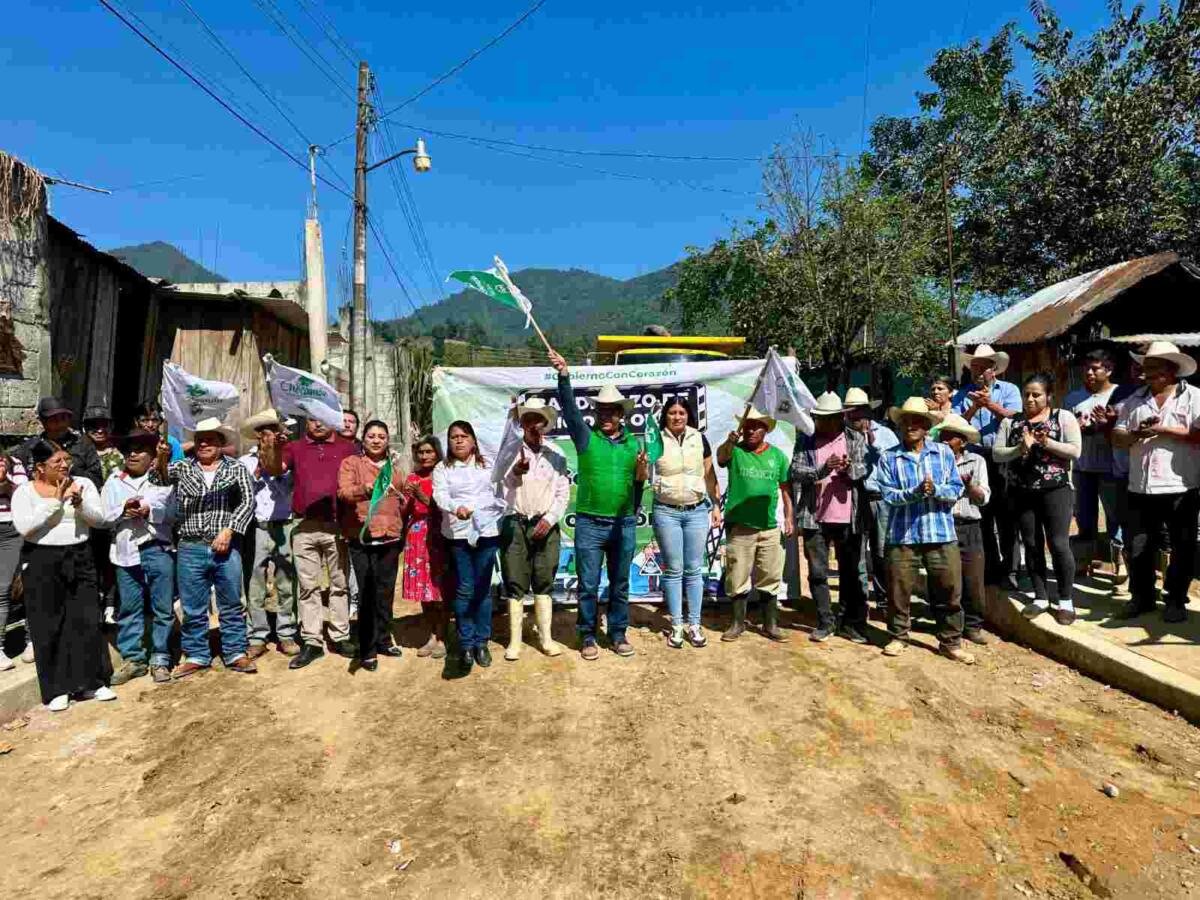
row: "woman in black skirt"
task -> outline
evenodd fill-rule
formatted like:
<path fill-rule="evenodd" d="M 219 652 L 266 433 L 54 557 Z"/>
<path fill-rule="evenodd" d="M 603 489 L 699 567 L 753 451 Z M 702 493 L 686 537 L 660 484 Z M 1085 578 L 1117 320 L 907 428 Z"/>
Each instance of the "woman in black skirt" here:
<path fill-rule="evenodd" d="M 101 630 L 101 615 L 97 602 L 97 576 L 88 543 L 89 527 L 100 524 L 105 516 L 97 489 L 89 479 L 70 477 L 71 458 L 66 449 L 42 439 L 31 448 L 32 480 L 18 487 L 12 498 L 13 524 L 25 539 L 22 551 L 24 595 L 42 699 L 53 712 L 67 710 L 72 694 L 79 699 L 114 700 L 116 696 L 107 685 L 112 669 Z"/>

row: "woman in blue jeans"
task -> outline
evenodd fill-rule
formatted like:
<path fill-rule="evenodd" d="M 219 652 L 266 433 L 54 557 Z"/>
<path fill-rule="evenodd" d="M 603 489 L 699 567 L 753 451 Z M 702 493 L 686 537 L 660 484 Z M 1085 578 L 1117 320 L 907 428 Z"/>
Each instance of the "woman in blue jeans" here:
<path fill-rule="evenodd" d="M 660 423 L 663 447 L 662 455 L 655 463 L 653 473 L 654 502 L 652 520 L 656 538 L 663 560 L 662 586 L 671 619 L 671 630 L 666 641 L 671 648 L 681 648 L 684 642 L 683 597 L 688 597 L 687 640 L 696 648 L 707 644 L 700 623 L 704 584 L 703 573 L 705 551 L 710 528 L 720 528 L 721 520 L 719 493 L 709 442 L 697 429 L 694 411 L 679 397 L 671 400 L 663 410 Z"/>
<path fill-rule="evenodd" d="M 467 421 L 456 421 L 449 426 L 447 433 L 447 457 L 434 468 L 432 475 L 434 505 L 441 511 L 443 535 L 449 543 L 457 578 L 454 607 L 460 645 L 460 663 L 467 672 L 476 663 L 483 667 L 491 666 L 491 656 L 487 644 L 491 634 L 492 605 L 491 584 L 499 543 L 499 522 L 505 507 L 492 480 L 492 469 L 480 452 L 473 428 Z"/>

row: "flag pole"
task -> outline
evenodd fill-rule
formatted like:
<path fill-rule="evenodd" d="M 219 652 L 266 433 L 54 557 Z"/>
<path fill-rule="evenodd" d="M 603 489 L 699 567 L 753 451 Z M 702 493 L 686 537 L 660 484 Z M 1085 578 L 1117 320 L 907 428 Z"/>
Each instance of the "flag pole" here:
<path fill-rule="evenodd" d="M 749 398 L 746 403 L 741 419 L 744 420 L 749 413 L 753 404 L 753 398 L 757 393 L 763 382 L 770 363 L 770 354 L 775 351 L 775 346 L 771 345 L 768 349 L 768 354 L 763 367 L 758 376 Z"/>
<path fill-rule="evenodd" d="M 554 352 L 553 348 L 548 341 L 542 330 L 530 312 L 529 316 L 529 320 L 548 352 Z"/>

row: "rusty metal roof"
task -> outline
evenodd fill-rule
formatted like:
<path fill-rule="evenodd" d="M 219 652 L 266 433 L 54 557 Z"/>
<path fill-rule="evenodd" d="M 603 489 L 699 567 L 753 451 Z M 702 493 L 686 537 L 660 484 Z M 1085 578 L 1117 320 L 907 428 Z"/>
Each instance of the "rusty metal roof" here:
<path fill-rule="evenodd" d="M 1139 282 L 1181 261 L 1179 254 L 1168 250 L 1162 253 L 1122 262 L 1068 279 L 1042 289 L 996 316 L 960 335 L 957 340 L 959 347 L 982 343 L 1006 345 L 1036 342 L 1063 334 L 1090 313 Z"/>
<path fill-rule="evenodd" d="M 1164 334 L 1154 333 L 1152 334 L 1145 334 L 1121 336 L 1115 336 L 1108 339 L 1114 342 L 1129 344 L 1147 344 L 1157 341 L 1163 341 L 1172 343 L 1179 347 L 1191 347 L 1200 346 L 1200 333 L 1184 333 Z"/>

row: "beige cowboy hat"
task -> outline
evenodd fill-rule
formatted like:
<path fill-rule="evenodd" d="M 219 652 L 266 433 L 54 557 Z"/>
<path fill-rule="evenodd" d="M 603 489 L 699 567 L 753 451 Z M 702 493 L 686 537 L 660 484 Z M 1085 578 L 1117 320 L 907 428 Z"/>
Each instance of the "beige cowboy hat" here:
<path fill-rule="evenodd" d="M 244 420 L 241 427 L 241 432 L 246 438 L 255 439 L 258 428 L 271 427 L 281 429 L 286 425 L 280 421 L 277 411 L 273 408 L 258 412 Z"/>
<path fill-rule="evenodd" d="M 902 416 L 910 414 L 922 417 L 931 425 L 937 422 L 937 417 L 930 411 L 924 397 L 911 396 L 905 400 L 901 407 L 891 407 L 888 412 L 888 417 L 894 424 L 899 424 Z"/>
<path fill-rule="evenodd" d="M 847 409 L 857 407 L 868 406 L 872 408 L 878 408 L 881 404 L 881 400 L 871 400 L 865 390 L 857 387 L 851 387 L 847 391 L 843 404 Z"/>
<path fill-rule="evenodd" d="M 739 428 L 746 421 L 762 421 L 767 427 L 768 433 L 774 430 L 777 424 L 775 418 L 763 412 L 752 405 L 744 415 L 738 415 L 735 417 L 739 424 Z"/>
<path fill-rule="evenodd" d="M 627 415 L 633 408 L 634 404 L 633 400 L 624 396 L 613 383 L 605 383 L 601 388 L 594 400 L 596 406 L 604 405 L 615 406 L 622 406 Z"/>
<path fill-rule="evenodd" d="M 821 394 L 817 399 L 816 406 L 809 410 L 810 415 L 815 416 L 831 416 L 842 415 L 845 411 L 841 400 L 835 392 L 828 391 Z"/>
<path fill-rule="evenodd" d="M 1140 365 L 1147 359 L 1160 359 L 1174 364 L 1177 368 L 1178 377 L 1183 378 L 1189 377 L 1197 371 L 1197 363 L 1194 358 L 1184 353 L 1173 343 L 1165 341 L 1152 341 L 1143 354 L 1131 353 L 1131 357 Z"/>
<path fill-rule="evenodd" d="M 556 412 L 545 401 L 539 398 L 529 398 L 526 403 L 517 406 L 517 421 L 519 422 L 527 415 L 536 415 L 542 418 L 548 428 L 552 428 L 556 420 Z"/>
<path fill-rule="evenodd" d="M 961 416 L 954 413 L 948 413 L 941 422 L 939 435 L 944 436 L 948 431 L 961 435 L 968 443 L 977 444 L 980 440 L 980 432 Z"/>
<path fill-rule="evenodd" d="M 974 354 L 963 353 L 963 360 L 968 367 L 974 359 L 984 359 L 993 361 L 998 376 L 1008 369 L 1010 358 L 1008 353 L 1001 351 L 995 351 L 989 344 L 978 344 Z"/>
<path fill-rule="evenodd" d="M 185 438 L 194 441 L 196 435 L 203 433 L 218 433 L 222 435 L 226 443 L 230 443 L 236 438 L 236 433 L 233 428 L 224 424 L 218 417 L 208 417 L 197 422 L 193 428 L 183 428 Z"/>

